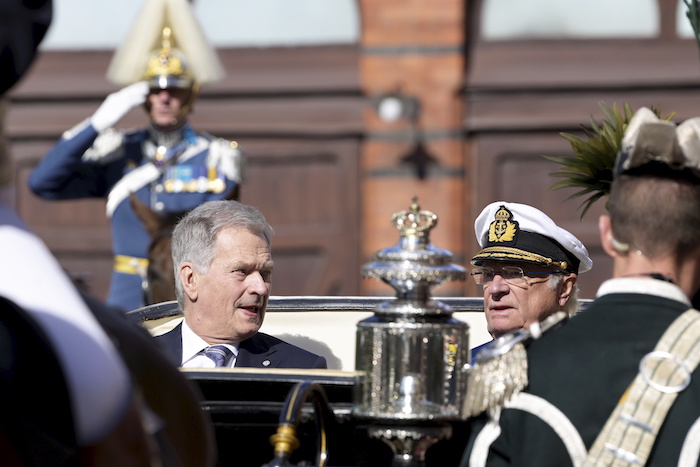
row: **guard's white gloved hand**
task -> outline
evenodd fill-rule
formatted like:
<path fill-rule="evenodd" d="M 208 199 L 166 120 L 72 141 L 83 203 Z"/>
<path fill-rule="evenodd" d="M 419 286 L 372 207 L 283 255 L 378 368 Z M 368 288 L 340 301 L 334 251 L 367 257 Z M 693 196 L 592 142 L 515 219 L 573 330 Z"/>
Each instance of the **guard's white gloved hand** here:
<path fill-rule="evenodd" d="M 130 85 L 120 90 L 109 95 L 100 106 L 90 119 L 92 125 L 99 133 L 114 126 L 118 122 L 132 109 L 137 106 L 144 103 L 149 91 L 148 82 L 142 81 Z"/>

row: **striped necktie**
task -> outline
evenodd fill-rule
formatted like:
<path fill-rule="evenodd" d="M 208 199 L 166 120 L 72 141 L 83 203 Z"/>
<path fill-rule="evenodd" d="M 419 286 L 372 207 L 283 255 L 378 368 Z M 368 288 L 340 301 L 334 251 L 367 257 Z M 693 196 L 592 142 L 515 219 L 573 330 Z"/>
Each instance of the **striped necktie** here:
<path fill-rule="evenodd" d="M 215 367 L 221 367 L 225 366 L 229 359 L 233 354 L 231 350 L 227 347 L 223 345 L 215 345 L 207 348 L 204 353 L 209 358 L 215 363 Z"/>

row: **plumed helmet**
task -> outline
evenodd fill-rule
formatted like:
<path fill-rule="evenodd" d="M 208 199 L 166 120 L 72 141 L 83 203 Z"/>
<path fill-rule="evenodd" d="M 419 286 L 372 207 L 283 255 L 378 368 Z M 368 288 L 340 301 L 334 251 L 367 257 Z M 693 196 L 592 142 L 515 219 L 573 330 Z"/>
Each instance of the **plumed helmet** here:
<path fill-rule="evenodd" d="M 659 119 L 650 109 L 642 107 L 638 110 L 630 121 L 621 143 L 621 149 L 617 157 L 613 175 L 617 177 L 622 174 L 651 174 L 659 176 L 669 173 L 683 171 L 691 173 L 696 177 L 700 179 L 700 117 L 690 118 L 677 125 L 673 122 Z"/>
<path fill-rule="evenodd" d="M 171 46 L 171 29 L 167 26 L 163 28 L 162 39 L 162 46 L 150 56 L 147 63 L 146 70 L 142 78 L 149 83 L 149 87 L 153 89 L 182 88 L 188 88 L 192 87 L 195 81 L 192 73 L 189 68 L 184 56 L 179 50 L 175 49 Z"/>
<path fill-rule="evenodd" d="M 107 78 L 114 83 L 124 86 L 144 79 L 149 81 L 152 87 L 160 88 L 175 87 L 191 87 L 217 81 L 223 77 L 223 68 L 214 49 L 208 42 L 188 0 L 147 0 L 135 21 L 126 39 L 115 53 L 107 72 Z"/>

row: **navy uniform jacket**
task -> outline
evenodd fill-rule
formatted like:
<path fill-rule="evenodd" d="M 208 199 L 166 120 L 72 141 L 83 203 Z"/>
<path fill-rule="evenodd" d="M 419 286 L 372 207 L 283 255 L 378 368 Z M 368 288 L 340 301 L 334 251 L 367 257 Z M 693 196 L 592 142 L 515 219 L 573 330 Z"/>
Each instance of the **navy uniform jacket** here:
<path fill-rule="evenodd" d="M 476 362 L 476 358 L 479 352 L 483 350 L 483 348 L 484 348 L 493 342 L 494 341 L 488 341 L 475 347 L 470 350 L 471 355 L 471 359 L 470 362 L 473 366 Z"/>
<path fill-rule="evenodd" d="M 535 411 L 538 400 L 543 400 L 557 408 L 573 424 L 588 452 L 621 397 L 636 375 L 641 358 L 653 350 L 665 331 L 677 317 L 690 308 L 690 303 L 677 286 L 658 280 L 624 278 L 610 280 L 603 284 L 598 298 L 584 311 L 577 314 L 562 327 L 532 342 L 527 348 L 529 385 L 522 395 L 528 397 L 525 407 Z M 507 408 L 502 411 L 499 424 L 501 432 L 491 446 L 486 465 L 571 467 L 572 462 L 561 439 L 543 419 L 523 409 Z M 696 437 L 700 419 L 700 369 L 693 372 L 690 386 L 678 395 L 661 428 L 646 465 L 659 467 L 676 466 L 682 446 L 692 444 L 691 426 L 695 425 Z M 464 458 L 461 465 L 466 467 L 469 455 L 482 447 L 476 432 L 474 447 Z M 560 428 L 566 424 L 559 420 L 556 424 Z M 473 425 L 479 426 L 484 421 L 476 420 Z"/>
<path fill-rule="evenodd" d="M 257 333 L 252 337 L 242 342 L 239 347 L 235 367 L 260 368 L 307 369 L 327 369 L 327 363 L 325 358 L 283 341 L 275 337 L 262 333 Z M 173 329 L 155 338 L 166 352 L 176 366 L 181 366 L 182 350 L 182 325 L 181 323 Z"/>
<path fill-rule="evenodd" d="M 143 263 L 136 259 L 146 259 L 150 239 L 141 222 L 136 216 L 129 201 L 129 193 L 134 192 L 138 198 L 159 213 L 173 212 L 178 213 L 190 210 L 206 201 L 223 199 L 230 195 L 241 181 L 242 169 L 242 155 L 229 141 L 194 132 L 188 124 L 183 128 L 181 141 L 171 153 L 167 153 L 161 166 L 151 161 L 156 159 L 156 146 L 146 129 L 126 132 L 110 128 L 99 135 L 88 120 L 64 134 L 63 138 L 51 149 L 29 176 L 29 186 L 34 193 L 45 199 L 70 199 L 94 197 L 107 197 L 107 213 L 111 223 L 113 250 L 115 261 L 107 304 L 131 311 L 144 305 L 140 273 L 144 271 Z"/>

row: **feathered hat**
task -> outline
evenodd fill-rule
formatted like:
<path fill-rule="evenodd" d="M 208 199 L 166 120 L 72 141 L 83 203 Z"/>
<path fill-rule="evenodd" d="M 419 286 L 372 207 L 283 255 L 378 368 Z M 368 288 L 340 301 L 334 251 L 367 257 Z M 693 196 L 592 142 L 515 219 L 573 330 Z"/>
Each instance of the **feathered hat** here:
<path fill-rule="evenodd" d="M 570 133 L 559 133 L 570 143 L 573 155 L 558 156 L 541 155 L 546 159 L 561 165 L 560 171 L 549 174 L 554 177 L 560 177 L 564 179 L 551 185 L 552 190 L 567 188 L 575 188 L 580 190 L 570 195 L 568 199 L 584 196 L 589 196 L 582 204 L 583 209 L 580 217 L 583 218 L 587 211 L 595 201 L 608 196 L 614 175 L 615 162 L 622 149 L 624 136 L 633 117 L 637 112 L 627 103 L 623 104 L 622 110 L 615 104 L 611 107 L 602 101 L 598 103 L 606 118 L 601 123 L 597 123 L 591 115 L 590 122 L 590 128 L 580 125 L 587 139 L 583 139 Z M 651 113 L 659 120 L 668 121 L 676 114 L 672 113 L 662 118 L 659 108 L 654 108 L 644 110 L 644 114 Z"/>
<path fill-rule="evenodd" d="M 146 79 L 154 88 L 181 87 L 192 87 L 216 81 L 224 76 L 223 68 L 214 49 L 207 40 L 195 16 L 190 3 L 186 0 L 147 0 L 135 21 L 126 39 L 114 55 L 107 72 L 107 79 L 122 86 Z"/>
<path fill-rule="evenodd" d="M 675 123 L 659 119 L 649 108 L 640 108 L 629 123 L 627 130 L 622 141 L 622 147 L 615 164 L 614 175 L 641 173 L 662 174 L 671 172 L 688 171 L 700 180 L 700 117 L 690 118 L 677 125 Z"/>

